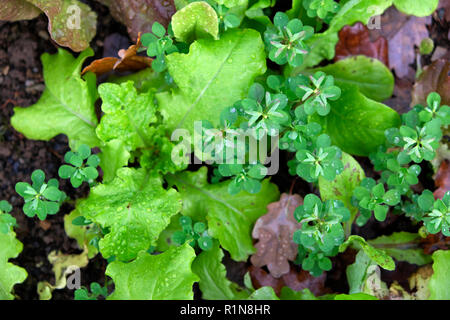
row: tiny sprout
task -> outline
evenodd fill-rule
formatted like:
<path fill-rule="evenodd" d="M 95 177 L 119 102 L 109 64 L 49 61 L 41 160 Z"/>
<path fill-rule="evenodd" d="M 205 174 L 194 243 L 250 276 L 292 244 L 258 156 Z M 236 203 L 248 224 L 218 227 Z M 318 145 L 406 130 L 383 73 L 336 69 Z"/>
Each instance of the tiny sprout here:
<path fill-rule="evenodd" d="M 64 158 L 65 162 L 69 163 L 71 165 L 63 165 L 60 167 L 58 172 L 60 177 L 63 179 L 70 179 L 71 184 L 74 188 L 78 188 L 84 181 L 90 183 L 98 177 L 98 173 L 97 169 L 96 169 L 100 162 L 99 156 L 95 155 L 91 155 L 91 150 L 88 146 L 83 144 L 79 147 L 77 152 L 73 152 L 71 151 L 67 152 Z M 86 163 L 83 162 L 86 160 Z"/>
<path fill-rule="evenodd" d="M 213 240 L 208 234 L 207 228 L 205 223 L 201 222 L 196 222 L 194 225 L 191 218 L 187 216 L 182 216 L 179 220 L 182 230 L 175 231 L 172 236 L 172 241 L 177 244 L 181 245 L 188 241 L 191 246 L 194 247 L 197 245 L 202 250 L 207 251 L 211 249 L 213 245 Z"/>
<path fill-rule="evenodd" d="M 45 173 L 41 170 L 36 170 L 31 174 L 32 185 L 25 182 L 18 182 L 15 188 L 17 193 L 24 198 L 25 202 L 23 210 L 26 215 L 31 218 L 37 215 L 40 220 L 45 220 L 47 216 L 56 214 L 59 210 L 60 204 L 66 197 L 65 193 L 58 189 L 59 185 L 58 181 L 55 179 L 51 179 L 45 184 Z"/>

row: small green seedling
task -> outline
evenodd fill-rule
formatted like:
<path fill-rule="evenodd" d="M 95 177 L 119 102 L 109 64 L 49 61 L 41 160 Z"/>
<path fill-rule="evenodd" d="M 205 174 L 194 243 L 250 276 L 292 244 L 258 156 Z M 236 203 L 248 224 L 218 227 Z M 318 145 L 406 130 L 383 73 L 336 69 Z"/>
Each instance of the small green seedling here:
<path fill-rule="evenodd" d="M 45 184 L 45 173 L 41 170 L 36 170 L 31 174 L 32 185 L 25 182 L 18 182 L 15 188 L 17 193 L 24 198 L 25 202 L 23 210 L 26 215 L 31 218 L 37 215 L 40 220 L 45 220 L 47 216 L 56 214 L 59 210 L 61 202 L 66 198 L 66 194 L 58 189 L 60 185 L 56 179 L 51 179 Z"/>
<path fill-rule="evenodd" d="M 100 296 L 105 298 L 108 296 L 108 292 L 107 287 L 103 287 L 99 284 L 97 282 L 94 282 L 90 284 L 90 286 L 91 293 L 90 294 L 88 289 L 84 287 L 76 290 L 74 296 L 74 300 L 98 300 Z"/>
<path fill-rule="evenodd" d="M 172 236 L 172 241 L 177 244 L 180 245 L 184 244 L 187 240 L 192 247 L 198 246 L 201 250 L 207 251 L 211 249 L 213 245 L 213 239 L 209 235 L 205 223 L 201 222 L 196 222 L 194 225 L 191 218 L 187 216 L 183 216 L 178 220 L 183 230 L 174 232 Z"/>
<path fill-rule="evenodd" d="M 76 153 L 71 151 L 67 152 L 64 158 L 65 162 L 70 164 L 68 165 L 63 165 L 60 167 L 58 172 L 60 177 L 63 179 L 69 179 L 73 187 L 77 188 L 85 181 L 91 184 L 98 176 L 97 166 L 99 165 L 100 161 L 99 156 L 91 154 L 91 149 L 86 145 L 81 145 Z"/>

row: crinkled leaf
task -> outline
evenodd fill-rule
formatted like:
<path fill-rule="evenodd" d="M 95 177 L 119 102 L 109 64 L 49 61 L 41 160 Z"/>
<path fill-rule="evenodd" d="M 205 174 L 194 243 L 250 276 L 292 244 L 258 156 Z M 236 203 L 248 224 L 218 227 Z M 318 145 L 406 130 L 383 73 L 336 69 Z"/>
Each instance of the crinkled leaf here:
<path fill-rule="evenodd" d="M 393 259 L 382 249 L 378 249 L 367 243 L 365 239 L 359 236 L 355 235 L 351 235 L 344 243 L 339 246 L 339 252 L 344 252 L 349 245 L 356 249 L 363 250 L 371 260 L 377 263 L 378 265 L 387 270 L 395 270 L 395 263 Z"/>
<path fill-rule="evenodd" d="M 450 251 L 446 250 L 439 250 L 434 252 L 432 256 L 433 262 L 433 275 L 432 275 L 429 283 L 430 297 L 431 300 L 450 300 L 450 278 L 448 273 L 450 269 Z"/>
<path fill-rule="evenodd" d="M 59 45 L 68 47 L 77 52 L 83 51 L 89 47 L 89 43 L 94 37 L 96 33 L 97 21 L 97 15 L 88 5 L 76 0 L 26 0 L 43 11 L 49 19 L 49 23 L 48 28 L 51 36 Z"/>
<path fill-rule="evenodd" d="M 67 51 L 59 49 L 57 54 L 51 55 L 44 53 L 41 58 L 43 64 L 46 89 L 37 103 L 27 108 L 17 107 L 13 109 L 15 113 L 11 120 L 13 127 L 30 139 L 41 140 L 49 140 L 59 134 L 66 134 L 72 147 L 83 143 L 93 147 L 100 144 L 95 132 L 98 121 L 95 113 L 94 103 L 97 98 L 96 87 L 96 80 L 94 74 L 87 74 L 84 81 L 80 76 L 81 66 L 86 58 L 93 55 L 93 51 L 89 49 L 81 53 L 76 59 Z"/>
<path fill-rule="evenodd" d="M 24 269 L 13 264 L 7 261 L 10 259 L 16 258 L 22 250 L 23 246 L 21 242 L 17 240 L 14 232 L 11 227 L 8 233 L 4 233 L 0 232 L 0 300 L 11 300 L 15 298 L 11 292 L 15 284 L 22 283 L 27 277 L 27 273 Z M 5 214 L 0 213 L 0 217 Z"/>
<path fill-rule="evenodd" d="M 375 246 L 377 248 L 383 249 L 386 253 L 398 261 L 405 261 L 412 264 L 422 265 L 427 264 L 431 262 L 431 256 L 425 254 L 422 248 L 419 247 L 419 245 L 421 238 L 418 234 L 414 233 L 404 232 L 396 232 L 388 236 L 381 236 L 377 238 L 372 240 L 367 240 L 368 244 Z"/>
<path fill-rule="evenodd" d="M 166 57 L 169 72 L 178 88 L 174 89 L 170 92 L 160 93 L 156 95 L 162 113 L 170 130 L 181 128 L 187 129 L 193 135 L 194 122 L 203 119 L 210 121 L 214 125 L 218 124 L 221 110 L 243 98 L 247 93 L 256 76 L 263 74 L 266 70 L 264 45 L 258 32 L 248 29 L 242 30 L 231 30 L 221 35 L 220 40 L 208 40 L 202 39 L 193 43 L 188 54 L 174 53 Z"/>
<path fill-rule="evenodd" d="M 181 201 L 177 192 L 173 189 L 167 190 L 162 187 L 161 179 L 148 173 L 143 169 L 122 168 L 116 171 L 117 177 L 109 183 L 99 185 L 93 188 L 88 198 L 79 202 L 77 208 L 84 217 L 99 224 L 104 228 L 110 228 L 110 232 L 100 241 L 100 251 L 104 257 L 116 256 L 120 260 L 127 261 L 136 257 L 139 251 L 148 249 L 151 245 L 155 245 L 160 233 L 168 226 L 171 217 L 179 212 L 181 208 Z"/>
<path fill-rule="evenodd" d="M 156 255 L 151 255 L 146 252 L 141 252 L 133 262 L 126 263 L 115 261 L 109 264 L 106 270 L 106 275 L 110 276 L 113 280 L 115 285 L 115 290 L 107 299 L 114 300 L 193 300 L 193 295 L 192 286 L 199 278 L 191 271 L 191 264 L 195 257 L 195 252 L 193 248 L 187 244 L 179 247 L 173 247 L 163 253 Z"/>
<path fill-rule="evenodd" d="M 210 235 L 219 240 L 222 247 L 230 252 L 231 257 L 237 261 L 245 261 L 249 255 L 255 252 L 252 242 L 251 232 L 253 225 L 258 218 L 267 212 L 266 206 L 271 202 L 278 198 L 279 193 L 277 187 L 266 179 L 262 183 L 262 187 L 260 192 L 256 194 L 252 194 L 242 191 L 236 195 L 230 195 L 228 192 L 228 181 L 215 184 L 207 184 L 207 167 L 202 167 L 196 172 L 185 172 L 175 175 L 171 175 L 167 177 L 169 184 L 176 186 L 183 200 L 183 206 L 182 213 L 193 218 L 195 221 L 202 221 L 207 220 Z"/>
<path fill-rule="evenodd" d="M 176 10 L 174 0 L 141 0 L 137 1 L 121 0 L 96 0 L 109 7 L 112 17 L 126 26 L 129 34 L 133 40 L 136 40 L 139 32 L 146 33 L 151 32 L 153 23 L 158 22 L 165 27 L 167 27 L 173 14 L 174 14 Z"/>
<path fill-rule="evenodd" d="M 172 18 L 172 29 L 177 40 L 183 42 L 190 43 L 198 39 L 207 38 L 205 39 L 212 38 L 217 39 L 219 30 L 218 19 L 216 12 L 207 2 L 202 1 L 200 2 L 193 2 L 188 5 L 174 14 Z"/>
<path fill-rule="evenodd" d="M 92 232 L 92 225 L 86 226 L 74 225 L 73 222 L 76 218 L 82 217 L 78 210 L 76 209 L 69 214 L 64 216 L 64 228 L 68 236 L 76 240 L 81 250 L 87 247 L 88 255 L 90 259 L 97 255 L 98 251 L 96 247 L 91 244 L 91 240 L 96 237 L 96 233 Z"/>
<path fill-rule="evenodd" d="M 100 165 L 103 171 L 103 182 L 108 182 L 114 179 L 117 170 L 122 167 L 126 166 L 130 157 L 130 153 L 127 149 L 125 144 L 122 140 L 114 139 L 107 142 L 101 149 L 101 153 L 98 155 L 100 159 Z"/>
<path fill-rule="evenodd" d="M 202 295 L 202 299 L 211 300 L 235 300 L 246 299 L 249 294 L 245 291 L 239 290 L 236 284 L 227 279 L 225 266 L 221 262 L 223 258 L 224 254 L 217 241 L 216 241 L 212 249 L 203 252 L 197 256 L 192 265 L 192 270 L 199 278 L 199 284 Z"/>
<path fill-rule="evenodd" d="M 397 112 L 383 104 L 370 99 L 363 95 L 356 86 L 350 85 L 345 85 L 341 82 L 340 86 L 342 90 L 341 97 L 336 101 L 330 101 L 331 107 L 331 111 L 327 116 L 323 117 L 315 116 L 314 119 L 321 124 L 325 132 L 332 138 L 332 143 L 336 145 L 346 152 L 353 155 L 367 156 L 368 154 L 377 150 L 378 146 L 383 144 L 385 140 L 384 131 L 389 128 L 400 126 L 400 118 Z"/>
<path fill-rule="evenodd" d="M 293 242 L 293 233 L 300 228 L 300 224 L 296 220 L 293 215 L 294 210 L 303 203 L 303 199 L 298 195 L 290 195 L 283 193 L 279 201 L 272 203 L 267 206 L 268 213 L 258 219 L 255 224 L 252 234 L 253 238 L 260 240 L 254 245 L 257 251 L 251 258 L 252 264 L 258 267 L 266 266 L 274 277 L 279 277 L 289 272 L 290 268 L 289 261 L 294 261 L 298 252 L 298 245 Z"/>

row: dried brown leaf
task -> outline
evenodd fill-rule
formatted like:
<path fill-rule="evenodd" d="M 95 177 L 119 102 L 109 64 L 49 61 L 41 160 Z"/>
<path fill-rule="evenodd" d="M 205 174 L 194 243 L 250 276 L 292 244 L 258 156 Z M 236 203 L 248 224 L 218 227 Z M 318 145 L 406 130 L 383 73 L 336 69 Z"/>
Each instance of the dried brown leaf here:
<path fill-rule="evenodd" d="M 125 25 L 131 38 L 136 41 L 139 32 L 144 32 L 142 33 L 150 32 L 153 24 L 156 21 L 167 27 L 173 14 L 175 13 L 176 8 L 173 0 L 96 0 L 99 2 L 109 7 L 112 16 L 118 21 Z"/>
<path fill-rule="evenodd" d="M 431 92 L 436 92 L 440 94 L 442 99 L 442 104 L 449 105 L 450 103 L 450 63 L 448 60 L 440 59 L 435 61 L 430 66 L 426 66 L 413 87 L 411 107 L 412 106 L 419 104 L 425 105 L 427 96 Z"/>
<path fill-rule="evenodd" d="M 449 160 L 445 160 L 443 161 L 442 161 L 438 171 L 436 174 L 435 179 L 435 186 L 438 187 L 433 193 L 436 199 L 437 198 L 442 199 L 446 192 L 450 190 L 450 170 L 449 166 L 450 162 Z"/>
<path fill-rule="evenodd" d="M 297 246 L 293 241 L 293 233 L 300 228 L 300 224 L 294 218 L 293 213 L 296 208 L 303 203 L 303 199 L 298 195 L 290 195 L 283 193 L 279 201 L 272 203 L 268 205 L 268 213 L 258 219 L 254 227 L 252 235 L 254 239 L 259 239 L 259 242 L 255 244 L 257 251 L 251 258 L 252 264 L 258 267 L 267 266 L 272 276 L 277 278 L 289 272 L 290 267 L 288 262 L 295 260 L 298 250 Z"/>
<path fill-rule="evenodd" d="M 387 65 L 389 64 L 388 57 L 388 43 L 386 39 L 382 37 L 380 37 L 374 41 L 371 40 L 369 36 L 369 31 L 365 25 L 359 22 L 352 26 L 344 26 L 339 32 L 339 41 L 336 46 L 336 53 L 334 61 L 342 60 L 350 56 L 363 55 L 375 58 Z"/>
<path fill-rule="evenodd" d="M 382 28 L 371 30 L 370 32 L 372 39 L 382 36 L 388 40 L 388 47 L 389 65 L 391 69 L 395 70 L 397 77 L 402 78 L 409 77 L 414 79 L 415 72 L 409 65 L 414 63 L 416 56 L 414 46 L 419 46 L 422 39 L 427 38 L 429 35 L 426 25 L 431 23 L 431 17 L 418 17 L 406 15 L 391 7 L 383 14 L 380 21 Z"/>
<path fill-rule="evenodd" d="M 120 58 L 112 57 L 107 57 L 93 61 L 92 63 L 83 69 L 82 74 L 90 71 L 94 73 L 98 76 L 113 70 L 122 71 L 136 71 L 151 67 L 152 59 L 148 57 L 140 56 L 137 55 L 138 50 L 141 46 L 140 35 L 139 33 L 136 44 L 130 46 L 127 50 L 123 49 L 119 50 L 118 54 Z"/>
<path fill-rule="evenodd" d="M 89 47 L 89 43 L 96 34 L 97 14 L 91 10 L 89 6 L 77 0 L 26 0 L 40 9 L 45 13 L 49 20 L 48 30 L 53 40 L 60 45 L 68 47 L 77 52 L 82 51 Z"/>

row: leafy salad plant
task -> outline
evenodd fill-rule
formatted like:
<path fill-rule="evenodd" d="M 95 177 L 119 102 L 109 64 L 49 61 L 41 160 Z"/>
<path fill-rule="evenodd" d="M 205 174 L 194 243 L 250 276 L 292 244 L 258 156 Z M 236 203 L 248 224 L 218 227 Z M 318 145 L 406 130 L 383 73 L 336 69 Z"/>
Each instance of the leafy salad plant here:
<path fill-rule="evenodd" d="M 361 55 L 327 64 L 321 63 L 334 57 L 338 34 L 342 27 L 359 22 L 366 23 L 393 5 L 405 13 L 420 16 L 432 14 L 438 1 L 426 1 L 428 5 L 406 0 L 293 1 L 292 9 L 285 12 L 271 12 L 277 1 L 218 0 L 198 1 L 175 1 L 177 10 L 167 28 L 155 21 L 150 32 L 142 35 L 143 51 L 153 59 L 152 68 L 127 76 L 110 78 L 98 86 L 94 73 L 80 74 L 81 66 L 94 52 L 88 48 L 75 57 L 63 49 L 52 55 L 45 53 L 42 58 L 46 88 L 38 102 L 30 107 L 16 107 L 11 122 L 14 128 L 30 139 L 49 140 L 59 134 L 67 135 L 70 149 L 58 171 L 59 179 L 68 179 L 74 189 L 86 184 L 90 191 L 86 198 L 77 200 L 74 209 L 66 223 L 66 230 L 92 257 L 99 254 L 109 262 L 105 273 L 112 281 L 102 285 L 94 283 L 75 292 L 75 299 L 193 299 L 193 283 L 198 282 L 203 299 L 375 299 L 384 297 L 368 285 L 381 269 L 395 270 L 395 260 L 424 265 L 433 262 L 434 273 L 428 285 L 431 299 L 448 299 L 449 278 L 444 272 L 450 263 L 449 251 L 440 250 L 427 256 L 419 246 L 421 236 L 440 233 L 450 237 L 450 191 L 441 199 L 436 199 L 431 190 L 416 191 L 421 173 L 428 163 L 436 160 L 450 121 L 450 109 L 434 91 L 426 97 L 426 105 L 417 105 L 401 115 L 383 103 L 393 92 L 394 76 L 382 62 Z M 357 252 L 355 262 L 346 268 L 350 291 L 317 297 L 307 289 L 296 292 L 286 287 L 277 295 L 270 286 L 254 289 L 247 273 L 244 288 L 229 280 L 222 260 L 226 251 L 233 260 L 244 262 L 263 249 L 252 238 L 259 220 L 266 216 L 268 206 L 280 200 L 280 191 L 271 178 L 270 161 L 284 160 L 292 179 L 303 180 L 311 186 L 310 191 L 285 219 L 293 229 L 285 245 L 294 248 L 294 255 L 280 256 L 292 269 L 301 268 L 315 278 L 333 269 L 336 257 L 350 247 Z M 43 220 L 59 212 L 62 205 L 73 197 L 59 189 L 58 176 L 47 180 L 45 173 L 38 168 L 31 174 L 30 181 L 17 182 L 16 191 L 24 199 L 23 214 Z M 12 207 L 3 200 L 0 204 L 0 275 L 0 298 L 12 299 L 12 286 L 27 277 L 24 270 L 9 263 L 22 249 L 14 234 L 15 220 L 9 213 Z M 404 215 L 420 228 L 420 233 L 399 233 L 368 240 L 354 232 L 372 219 L 382 223 L 390 215 Z M 367 176 L 359 161 L 367 156 L 376 176 Z M 254 158 L 251 148 L 256 143 L 267 150 L 267 156 Z M 203 161 L 201 167 L 189 165 L 190 154 Z M 95 102 L 100 99 L 101 115 L 96 115 Z M 242 131 L 252 133 L 242 140 L 238 138 Z M 275 263 L 275 259 L 268 255 L 262 260 Z"/>

